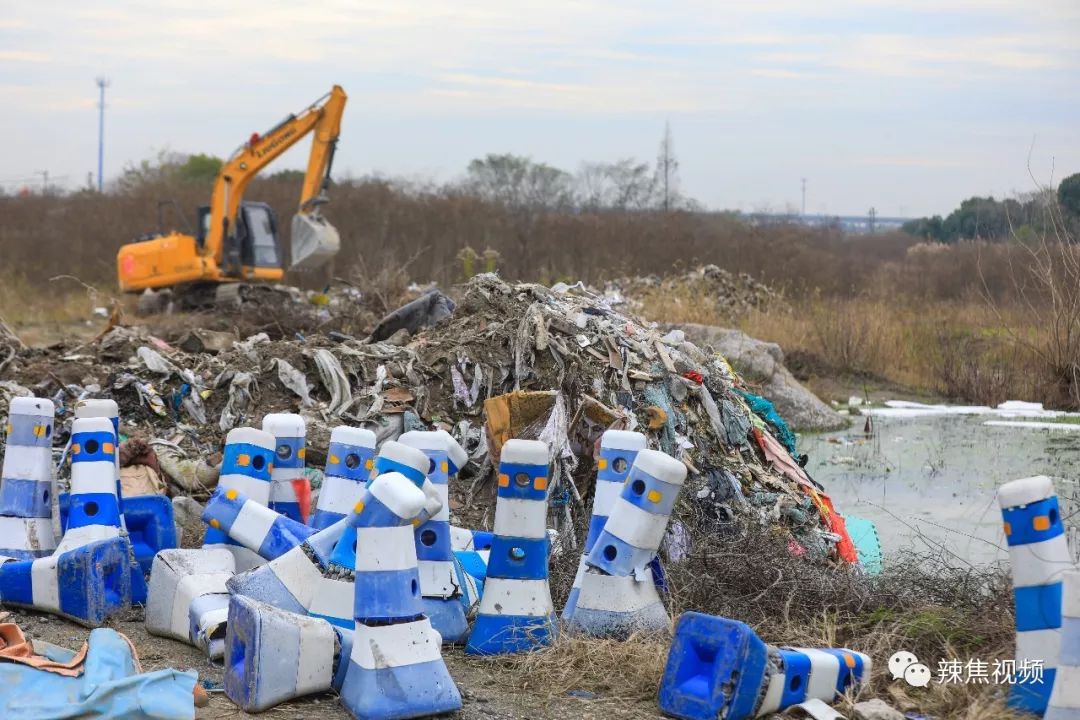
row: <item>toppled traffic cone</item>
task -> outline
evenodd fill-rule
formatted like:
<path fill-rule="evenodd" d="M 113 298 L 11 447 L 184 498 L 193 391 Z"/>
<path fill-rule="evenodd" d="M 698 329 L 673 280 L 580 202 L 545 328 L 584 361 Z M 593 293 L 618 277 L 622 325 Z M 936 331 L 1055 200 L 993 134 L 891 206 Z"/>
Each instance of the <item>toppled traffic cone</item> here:
<path fill-rule="evenodd" d="M 348 524 L 347 518 L 316 533 L 296 547 L 262 566 L 237 575 L 229 580 L 228 586 L 230 593 L 247 597 L 293 613 L 321 617 L 336 626 L 351 629 L 353 624 L 354 587 L 351 570 L 331 561 L 332 554 L 344 535 Z"/>
<path fill-rule="evenodd" d="M 503 445 L 500 460 L 494 534 L 479 611 L 466 646 L 466 653 L 487 655 L 523 652 L 549 644 L 556 631 L 556 623 L 548 579 L 548 560 L 549 540 L 546 527 L 549 458 L 547 445 L 538 441 L 511 439 Z"/>
<path fill-rule="evenodd" d="M 564 622 L 571 623 L 577 606 L 582 579 L 586 571 L 586 558 L 600 535 L 639 451 L 647 447 L 646 437 L 641 433 L 619 430 L 606 430 L 601 437 L 592 511 L 588 532 L 577 572 L 562 615 Z"/>
<path fill-rule="evenodd" d="M 10 403 L 8 421 L 5 428 L 6 446 L 0 478 L 0 556 L 18 560 L 31 560 L 51 554 L 57 548 L 51 520 L 51 500 L 53 495 L 52 436 L 55 408 L 50 400 L 33 397 L 16 397 Z"/>
<path fill-rule="evenodd" d="M 294 521 L 306 524 L 311 494 L 310 483 L 304 474 L 306 449 L 306 423 L 300 415 L 291 413 L 270 413 L 263 418 L 262 429 L 275 438 L 274 462 L 268 507 Z"/>
<path fill-rule="evenodd" d="M 341 701 L 353 716 L 367 720 L 388 720 L 418 717 L 456 711 L 462 707 L 461 696 L 448 671 L 441 654 L 441 637 L 422 613 L 418 570 L 412 521 L 423 509 L 427 498 L 414 482 L 397 472 L 386 472 L 374 479 L 349 521 L 355 532 L 355 628 L 352 649 L 345 678 L 340 691 Z"/>
<path fill-rule="evenodd" d="M 155 557 L 151 575 L 144 623 L 151 634 L 187 642 L 204 650 L 210 658 L 217 659 L 223 656 L 229 597 L 226 583 L 236 570 L 233 554 L 224 549 L 172 549 L 160 553 Z"/>
<path fill-rule="evenodd" d="M 582 576 L 580 593 L 570 627 L 594 636 L 624 637 L 635 631 L 664 629 L 669 625 L 669 617 L 656 589 L 650 565 L 658 550 L 687 471 L 683 463 L 661 452 L 647 449 L 639 451 L 607 519 L 586 560 L 587 570 Z"/>
<path fill-rule="evenodd" d="M 870 677 L 872 660 L 864 654 L 845 649 L 776 648 L 765 644 L 748 625 L 737 621 L 695 612 L 686 612 L 678 620 L 657 699 L 662 713 L 686 720 L 743 720 L 772 714 L 811 699 L 832 702 L 849 688 Z"/>
<path fill-rule="evenodd" d="M 1041 660 L 1043 667 L 1042 677 L 1018 675 L 1016 683 L 1011 686 L 1008 703 L 1013 708 L 1042 715 L 1046 710 L 1055 682 L 1060 644 L 1054 637 L 1060 635 L 1062 624 L 1062 578 L 1064 573 L 1074 569 L 1061 518 L 1057 495 L 1050 477 L 1038 476 L 1008 482 L 998 489 L 998 499 L 1001 507 L 1013 578 L 1017 631 L 1016 648 L 1017 664 Z"/>
<path fill-rule="evenodd" d="M 251 428 L 237 428 L 230 431 L 226 437 L 222 466 L 218 487 L 224 490 L 235 490 L 247 499 L 268 507 L 271 491 L 271 480 L 275 451 L 275 437 L 267 432 Z M 263 564 L 264 560 L 253 551 L 231 540 L 223 531 L 210 525 L 205 534 L 203 547 L 227 549 L 233 554 L 238 572 Z"/>
<path fill-rule="evenodd" d="M 352 644 L 352 633 L 335 627 L 326 620 L 298 615 L 240 595 L 233 595 L 229 605 L 226 663 L 223 684 L 227 697 L 244 710 L 250 712 L 264 711 L 283 702 L 317 692 L 340 689 L 344 679 Z"/>
<path fill-rule="evenodd" d="M 243 496 L 235 489 L 224 489 L 218 488 L 210 498 L 203 513 L 203 520 L 211 527 L 225 533 L 231 540 L 256 553 L 264 560 L 274 560 L 302 543 L 317 531 L 305 525 Z"/>
<path fill-rule="evenodd" d="M 323 483 L 319 493 L 316 511 L 310 524 L 317 530 L 322 530 L 347 517 L 360 496 L 362 489 L 370 477 L 376 445 L 376 435 L 370 430 L 345 426 L 337 426 L 331 432 Z"/>

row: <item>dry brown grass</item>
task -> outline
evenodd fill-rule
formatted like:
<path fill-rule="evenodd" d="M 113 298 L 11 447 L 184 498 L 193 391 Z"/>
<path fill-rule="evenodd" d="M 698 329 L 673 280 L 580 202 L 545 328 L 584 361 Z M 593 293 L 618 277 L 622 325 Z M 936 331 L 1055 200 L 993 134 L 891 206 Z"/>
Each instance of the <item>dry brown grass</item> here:
<path fill-rule="evenodd" d="M 891 559 L 882 575 L 870 578 L 847 567 L 831 568 L 791 555 L 786 538 L 754 526 L 720 529 L 697 515 L 690 503 L 680 503 L 678 517 L 691 529 L 691 552 L 684 561 L 666 564 L 671 592 L 667 597 L 671 617 L 692 609 L 748 622 L 763 640 L 777 646 L 846 647 L 869 654 L 875 664 L 871 682 L 861 690 L 858 700 L 880 697 L 896 707 L 947 720 L 981 718 L 1004 720 L 1022 717 L 1003 706 L 1005 687 L 989 685 L 933 685 L 922 690 L 892 681 L 886 667 L 889 655 L 901 649 L 913 652 L 935 672 L 940 659 L 1012 659 L 1015 634 L 1009 576 L 999 568 L 976 568 L 956 563 L 948 553 Z M 633 636 L 627 641 L 589 639 L 563 632 L 551 647 L 532 653 L 504 658 L 467 658 L 467 662 L 517 689 L 525 689 L 556 699 L 578 690 L 595 696 L 597 701 L 619 703 L 652 700 L 659 686 L 670 642 L 670 634 Z M 554 605 L 561 609 L 568 588 L 567 571 L 577 563 L 577 553 L 565 553 L 552 561 Z M 841 712 L 855 699 L 850 696 L 837 702 Z"/>

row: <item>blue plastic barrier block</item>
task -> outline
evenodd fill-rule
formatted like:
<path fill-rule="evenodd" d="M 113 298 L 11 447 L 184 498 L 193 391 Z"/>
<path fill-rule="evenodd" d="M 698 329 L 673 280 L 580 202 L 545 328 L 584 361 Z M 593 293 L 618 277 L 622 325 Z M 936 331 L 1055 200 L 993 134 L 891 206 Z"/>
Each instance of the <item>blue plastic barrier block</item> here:
<path fill-rule="evenodd" d="M 659 692 L 659 705 L 663 713 L 686 720 L 715 720 L 722 717 L 731 720 L 752 717 L 765 676 L 768 649 L 748 625 L 740 622 L 694 612 L 682 614 L 677 624 Z"/>

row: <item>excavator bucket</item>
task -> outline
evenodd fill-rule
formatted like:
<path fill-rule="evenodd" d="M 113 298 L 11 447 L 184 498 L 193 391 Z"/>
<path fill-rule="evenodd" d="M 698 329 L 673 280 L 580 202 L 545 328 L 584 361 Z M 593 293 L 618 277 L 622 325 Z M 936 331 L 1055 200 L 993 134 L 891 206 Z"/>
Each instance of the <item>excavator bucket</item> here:
<path fill-rule="evenodd" d="M 290 269 L 297 269 L 301 270 L 318 268 L 325 264 L 340 251 L 340 237 L 338 231 L 323 217 L 310 213 L 302 213 L 293 216 L 291 232 L 291 262 Z"/>

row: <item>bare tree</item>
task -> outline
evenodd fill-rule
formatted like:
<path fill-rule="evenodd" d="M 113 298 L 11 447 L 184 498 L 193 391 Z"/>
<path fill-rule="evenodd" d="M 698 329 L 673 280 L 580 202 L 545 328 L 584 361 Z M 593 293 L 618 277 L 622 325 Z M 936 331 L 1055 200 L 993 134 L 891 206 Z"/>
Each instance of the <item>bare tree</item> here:
<path fill-rule="evenodd" d="M 505 206 L 512 211 L 512 231 L 517 243 L 517 273 L 533 270 L 531 245 L 541 219 L 547 214 L 573 207 L 573 178 L 566 172 L 543 163 L 535 163 L 530 158 L 508 154 L 489 154 L 483 158 L 473 160 L 468 167 L 465 188 L 481 197 Z"/>
<path fill-rule="evenodd" d="M 610 163 L 584 163 L 577 176 L 578 200 L 582 207 L 592 209 L 640 210 L 649 207 L 653 201 L 655 190 L 655 179 L 647 164 L 639 162 L 632 158 L 626 158 Z"/>

